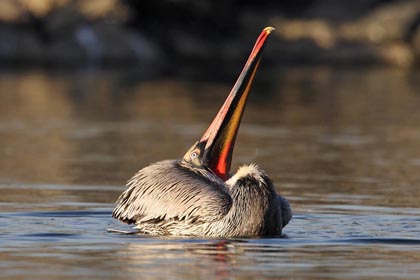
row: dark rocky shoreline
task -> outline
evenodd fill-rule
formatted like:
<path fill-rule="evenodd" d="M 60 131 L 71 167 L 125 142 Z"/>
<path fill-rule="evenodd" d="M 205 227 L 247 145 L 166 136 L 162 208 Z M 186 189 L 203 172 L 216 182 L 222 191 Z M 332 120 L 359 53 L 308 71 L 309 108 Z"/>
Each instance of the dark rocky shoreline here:
<path fill-rule="evenodd" d="M 315 1 L 283 1 L 280 5 L 274 1 L 247 2 L 226 1 L 219 5 L 209 1 L 127 1 L 109 0 L 85 1 L 55 0 L 46 1 L 24 0 L 20 1 L 7 0 L 0 2 L 0 62 L 2 67 L 33 66 L 51 67 L 112 66 L 136 67 L 157 73 L 170 72 L 181 63 L 198 62 L 213 65 L 231 65 L 235 67 L 242 63 L 263 26 L 272 25 L 277 29 L 264 56 L 269 63 L 289 65 L 303 64 L 350 65 L 389 65 L 401 67 L 416 67 L 420 60 L 420 1 L 383 1 L 378 0 L 346 1 L 321 0 Z"/>

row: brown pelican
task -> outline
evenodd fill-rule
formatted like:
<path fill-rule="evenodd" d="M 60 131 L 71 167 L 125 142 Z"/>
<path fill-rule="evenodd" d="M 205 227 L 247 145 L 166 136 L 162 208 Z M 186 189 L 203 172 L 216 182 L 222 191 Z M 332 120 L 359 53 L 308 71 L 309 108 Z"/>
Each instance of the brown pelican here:
<path fill-rule="evenodd" d="M 229 172 L 235 140 L 252 82 L 260 61 L 262 52 L 268 36 L 274 29 L 268 26 L 261 33 L 237 81 L 217 115 L 205 133 L 187 152 L 182 159 L 157 162 L 142 169 L 128 181 L 128 188 L 119 196 L 112 217 L 133 225 L 142 233 L 157 235 L 176 235 L 229 237 L 269 235 L 279 235 L 292 217 L 291 209 L 286 199 L 277 194 L 271 180 L 256 164 L 241 166 L 234 175 L 230 176 Z"/>

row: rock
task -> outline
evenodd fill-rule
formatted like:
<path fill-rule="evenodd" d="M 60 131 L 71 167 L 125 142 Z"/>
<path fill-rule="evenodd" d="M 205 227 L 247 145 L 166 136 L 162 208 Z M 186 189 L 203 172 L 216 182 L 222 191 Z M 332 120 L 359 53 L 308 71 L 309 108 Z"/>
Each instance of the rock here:
<path fill-rule="evenodd" d="M 420 1 L 414 0 L 360 0 L 350 1 L 316 0 L 312 1 L 294 0 L 276 1 L 262 0 L 257 3 L 250 1 L 241 2 L 229 0 L 220 3 L 204 0 L 199 2 L 190 0 L 180 1 L 165 0 L 159 1 L 113 0 L 1 0 L 0 5 L 0 63 L 77 66 L 131 65 L 151 71 L 166 71 L 179 73 L 180 65 L 199 61 L 218 70 L 210 76 L 216 76 L 223 71 L 229 72 L 240 67 L 247 56 L 256 37 L 264 26 L 272 24 L 277 30 L 270 40 L 270 46 L 265 53 L 266 63 L 305 64 L 389 64 L 401 67 L 414 66 L 420 59 Z M 185 72 L 196 74 L 187 67 Z"/>
<path fill-rule="evenodd" d="M 347 59 L 349 63 L 383 63 L 406 67 L 414 64 L 416 55 L 418 56 L 413 48 L 405 41 L 410 28 L 417 18 L 420 10 L 420 1 L 407 1 L 403 2 L 397 1 L 390 4 L 381 6 L 362 17 L 351 21 L 336 23 L 322 19 L 307 19 L 291 20 L 277 17 L 272 20 L 273 25 L 278 30 L 276 34 L 280 36 L 285 44 L 289 44 L 293 41 L 300 40 L 309 40 L 314 42 L 318 49 L 311 50 L 305 49 L 300 49 L 310 53 L 304 54 L 295 53 L 295 56 L 308 57 L 312 55 L 320 55 L 320 60 L 329 63 L 344 63 Z M 319 49 L 324 49 L 325 51 L 319 54 Z"/>

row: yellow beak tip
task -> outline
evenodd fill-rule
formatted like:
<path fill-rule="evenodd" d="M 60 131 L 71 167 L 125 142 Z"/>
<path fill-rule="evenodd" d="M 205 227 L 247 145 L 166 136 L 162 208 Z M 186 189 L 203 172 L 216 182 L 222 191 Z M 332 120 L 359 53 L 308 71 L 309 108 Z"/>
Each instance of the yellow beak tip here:
<path fill-rule="evenodd" d="M 267 32 L 265 33 L 270 34 L 273 30 L 274 32 L 275 28 L 270 26 L 266 27 L 263 29 L 263 32 Z"/>

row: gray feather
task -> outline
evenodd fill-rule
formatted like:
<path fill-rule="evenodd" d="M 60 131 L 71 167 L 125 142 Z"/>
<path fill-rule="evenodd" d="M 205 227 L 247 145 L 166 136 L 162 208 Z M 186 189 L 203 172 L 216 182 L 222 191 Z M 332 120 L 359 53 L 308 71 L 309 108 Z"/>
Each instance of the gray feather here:
<path fill-rule="evenodd" d="M 135 223 L 138 230 L 142 232 L 157 235 L 184 235 L 229 237 L 267 235 L 279 235 L 291 218 L 291 210 L 288 201 L 277 194 L 271 181 L 266 174 L 255 165 L 243 166 L 228 181 L 224 182 L 210 171 L 196 167 L 183 161 L 172 160 L 155 163 L 141 170 L 129 181 L 127 190 L 119 198 L 112 216 L 128 223 Z"/>
<path fill-rule="evenodd" d="M 196 172 L 183 166 L 181 161 L 172 160 L 168 160 L 153 164 L 140 170 L 128 183 L 128 188 L 119 198 L 116 203 L 116 207 L 113 213 L 114 217 L 128 223 L 136 223 L 148 221 L 174 220 L 187 220 L 197 222 L 211 222 L 222 218 L 230 209 L 232 202 L 230 195 L 224 186 L 223 181 L 209 172 L 203 169 Z"/>

